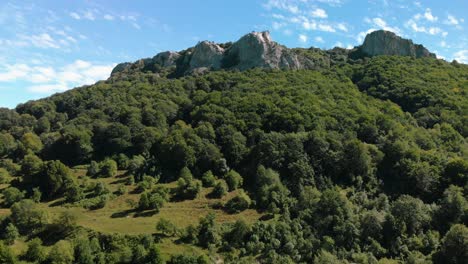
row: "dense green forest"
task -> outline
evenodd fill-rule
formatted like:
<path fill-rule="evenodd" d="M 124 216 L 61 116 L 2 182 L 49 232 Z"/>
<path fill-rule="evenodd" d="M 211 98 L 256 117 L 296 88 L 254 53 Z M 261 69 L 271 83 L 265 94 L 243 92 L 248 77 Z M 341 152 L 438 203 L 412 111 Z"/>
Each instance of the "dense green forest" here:
<path fill-rule="evenodd" d="M 171 68 L 158 73 L 138 71 L 118 74 L 105 81 L 20 105 L 14 110 L 0 109 L 0 183 L 2 208 L 0 212 L 0 263 L 217 263 L 418 263 L 466 263 L 468 256 L 468 65 L 429 58 L 418 59 L 396 56 L 380 56 L 339 63 L 323 69 L 290 71 L 255 69 L 244 71 L 215 71 L 204 74 L 171 78 Z M 153 231 L 145 233 L 105 232 L 81 225 L 71 210 L 78 207 L 86 211 L 114 210 L 116 221 L 120 221 L 119 210 L 109 206 L 110 202 L 130 193 L 139 199 L 130 201 L 132 217 L 153 220 L 166 207 L 200 199 L 217 199 L 197 221 L 185 226 L 178 225 L 170 216 L 151 223 Z M 253 222 L 238 215 L 249 209 L 259 215 Z M 164 241 L 170 238 L 180 250 L 167 251 Z M 221 221 L 215 212 L 222 212 L 233 221 Z M 113 190 L 106 179 L 119 180 Z"/>

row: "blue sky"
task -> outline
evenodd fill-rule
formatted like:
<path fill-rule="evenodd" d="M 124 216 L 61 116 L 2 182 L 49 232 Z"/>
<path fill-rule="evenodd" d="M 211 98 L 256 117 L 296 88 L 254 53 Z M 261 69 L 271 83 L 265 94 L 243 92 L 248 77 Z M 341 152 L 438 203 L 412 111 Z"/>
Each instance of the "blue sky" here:
<path fill-rule="evenodd" d="M 230 1 L 210 0 L 172 0 L 168 1 L 150 0 L 115 1 L 107 0 L 46 0 L 36 1 L 20 0 L 16 1 L 2 0 L 0 4 L 0 107 L 13 107 L 28 100 L 40 98 L 78 86 L 91 83 L 108 77 L 113 67 L 118 63 L 153 56 L 159 52 L 167 50 L 180 50 L 194 45 L 201 40 L 212 40 L 218 42 L 235 41 L 247 32 L 269 30 L 274 40 L 289 47 L 318 47 L 328 49 L 337 46 L 348 48 L 361 44 L 366 33 L 378 29 L 390 30 L 424 45 L 440 57 L 450 61 L 455 59 L 468 64 L 468 45 L 467 22 L 468 0 L 439 1 L 371 0 L 243 0 Z"/>

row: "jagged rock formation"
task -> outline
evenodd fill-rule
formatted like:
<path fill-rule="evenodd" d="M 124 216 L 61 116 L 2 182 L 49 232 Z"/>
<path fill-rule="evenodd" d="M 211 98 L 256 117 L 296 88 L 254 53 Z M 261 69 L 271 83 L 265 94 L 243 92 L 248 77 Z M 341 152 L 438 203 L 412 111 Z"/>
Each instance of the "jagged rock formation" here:
<path fill-rule="evenodd" d="M 298 56 L 285 47 L 271 40 L 269 32 L 253 32 L 246 35 L 232 45 L 227 52 L 226 57 L 226 61 L 229 61 L 224 65 L 228 68 L 235 68 L 240 70 L 244 70 L 256 67 L 275 69 L 299 69 L 303 68 L 298 59 Z"/>
<path fill-rule="evenodd" d="M 166 51 L 158 54 L 154 58 L 143 59 L 133 63 L 122 63 L 116 66 L 112 72 L 111 76 L 116 74 L 134 71 L 153 72 L 159 72 L 163 69 L 172 69 L 172 76 L 181 76 L 189 74 L 199 74 L 209 70 L 230 69 L 245 70 L 257 67 L 271 69 L 285 69 L 289 70 L 329 68 L 331 64 L 345 63 L 349 59 L 358 59 L 364 57 L 383 55 L 391 55 L 410 56 L 418 58 L 423 57 L 431 57 L 435 58 L 435 54 L 431 53 L 421 45 L 413 44 L 412 40 L 404 39 L 389 31 L 379 30 L 367 35 L 363 44 L 352 50 L 337 48 L 326 51 L 314 48 L 305 49 L 301 48 L 290 49 L 275 42 L 271 39 L 269 32 L 252 32 L 242 37 L 237 41 L 233 43 L 218 44 L 208 41 L 199 42 L 196 46 L 179 52 Z"/>
<path fill-rule="evenodd" d="M 202 68 L 211 69 L 209 68 L 216 70 L 221 68 L 221 62 L 223 57 L 224 49 L 215 43 L 206 41 L 202 41 L 195 46 L 189 62 L 189 71 L 192 71 L 198 68 Z"/>
<path fill-rule="evenodd" d="M 180 55 L 179 53 L 170 51 L 165 51 L 167 52 L 162 52 L 158 54 L 153 58 L 153 62 L 162 66 L 163 67 L 169 67 L 175 65 L 176 62 Z"/>
<path fill-rule="evenodd" d="M 367 35 L 362 46 L 360 48 L 361 52 L 365 54 L 370 56 L 383 55 L 390 55 L 409 56 L 417 58 L 426 57 L 431 57 L 436 58 L 436 55 L 428 51 L 425 47 L 421 45 L 415 44 L 409 39 L 404 39 L 398 36 L 394 33 L 389 31 L 379 30 L 380 31 L 375 31 Z"/>

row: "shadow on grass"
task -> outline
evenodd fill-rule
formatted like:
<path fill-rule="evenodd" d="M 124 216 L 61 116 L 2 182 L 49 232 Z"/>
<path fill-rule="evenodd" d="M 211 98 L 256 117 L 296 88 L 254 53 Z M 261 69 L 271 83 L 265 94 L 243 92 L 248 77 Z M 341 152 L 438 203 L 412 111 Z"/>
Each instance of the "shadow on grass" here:
<path fill-rule="evenodd" d="M 134 213 L 133 216 L 134 218 L 139 217 L 150 217 L 158 213 L 160 211 L 156 210 L 150 210 L 140 211 L 137 209 L 130 209 L 122 211 L 113 213 L 110 217 L 113 218 L 122 218 L 130 216 L 133 212 Z"/>
<path fill-rule="evenodd" d="M 64 199 L 60 199 L 50 204 L 49 207 L 53 207 L 62 206 L 66 204 L 68 202 Z"/>
<path fill-rule="evenodd" d="M 134 215 L 135 219 L 137 217 L 150 217 L 158 213 L 160 211 L 156 210 L 149 210 L 151 211 L 136 212 Z"/>
<path fill-rule="evenodd" d="M 132 213 L 134 213 L 138 211 L 135 209 L 127 209 L 129 210 L 119 211 L 121 212 L 116 212 L 111 215 L 111 218 L 122 218 L 126 217 Z"/>
<path fill-rule="evenodd" d="M 125 183 L 127 182 L 127 178 L 124 178 L 120 179 L 110 182 L 110 184 L 120 184 Z"/>

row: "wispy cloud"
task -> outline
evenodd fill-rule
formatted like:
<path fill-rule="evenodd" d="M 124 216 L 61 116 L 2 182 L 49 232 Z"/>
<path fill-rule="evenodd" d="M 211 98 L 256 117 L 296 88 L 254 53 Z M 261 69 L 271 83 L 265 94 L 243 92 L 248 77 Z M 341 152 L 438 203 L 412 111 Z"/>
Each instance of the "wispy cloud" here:
<path fill-rule="evenodd" d="M 379 17 L 377 17 L 370 20 L 368 19 L 365 21 L 369 23 L 374 27 L 375 27 L 378 29 L 383 29 L 389 31 L 391 31 L 397 34 L 401 34 L 401 30 L 397 27 L 393 27 L 389 25 L 388 24 L 385 20 Z"/>
<path fill-rule="evenodd" d="M 105 14 L 103 17 L 104 19 L 110 21 L 114 20 L 114 16 L 113 16 L 109 14 Z"/>
<path fill-rule="evenodd" d="M 115 64 L 102 64 L 81 60 L 75 60 L 75 61 L 62 67 L 46 66 L 36 66 L 24 64 L 8 64 L 0 66 L 0 82 L 8 83 L 21 81 L 31 84 L 27 87 L 28 91 L 38 93 L 47 93 L 63 91 L 75 87 L 83 85 L 92 84 L 99 80 L 106 79 L 109 75 Z"/>
<path fill-rule="evenodd" d="M 318 7 L 316 3 L 328 4 L 331 6 L 336 6 L 342 4 L 342 1 L 334 0 L 311 1 L 303 0 L 266 0 L 263 6 L 266 10 L 270 12 L 269 17 L 272 17 L 271 28 L 274 30 L 280 31 L 285 34 L 290 35 L 293 30 L 298 30 L 300 34 L 303 31 L 319 31 L 331 33 L 342 32 L 347 32 L 348 28 L 344 22 L 331 20 L 327 12 L 324 8 Z M 304 43 L 299 38 L 298 43 Z"/>
<path fill-rule="evenodd" d="M 306 43 L 308 41 L 308 37 L 306 35 L 302 34 L 301 33 L 298 37 L 298 40 L 302 43 Z"/>
<path fill-rule="evenodd" d="M 424 14 L 424 18 L 429 21 L 434 22 L 438 20 L 438 17 L 434 16 L 432 13 L 431 9 L 429 8 L 427 8 Z"/>
<path fill-rule="evenodd" d="M 447 17 L 447 18 L 444 22 L 445 24 L 450 25 L 458 25 L 460 23 L 458 19 L 454 16 L 449 14 Z"/>
<path fill-rule="evenodd" d="M 328 16 L 325 10 L 320 8 L 318 8 L 310 12 L 310 14 L 312 17 L 323 18 L 327 18 Z"/>
<path fill-rule="evenodd" d="M 70 17 L 74 18 L 72 19 L 80 20 L 81 18 L 81 17 L 78 13 L 74 12 L 70 12 L 72 13 L 69 13 Z"/>
<path fill-rule="evenodd" d="M 464 63 L 468 63 L 468 50 L 461 50 L 457 52 L 453 55 L 454 59 L 460 62 Z"/>

